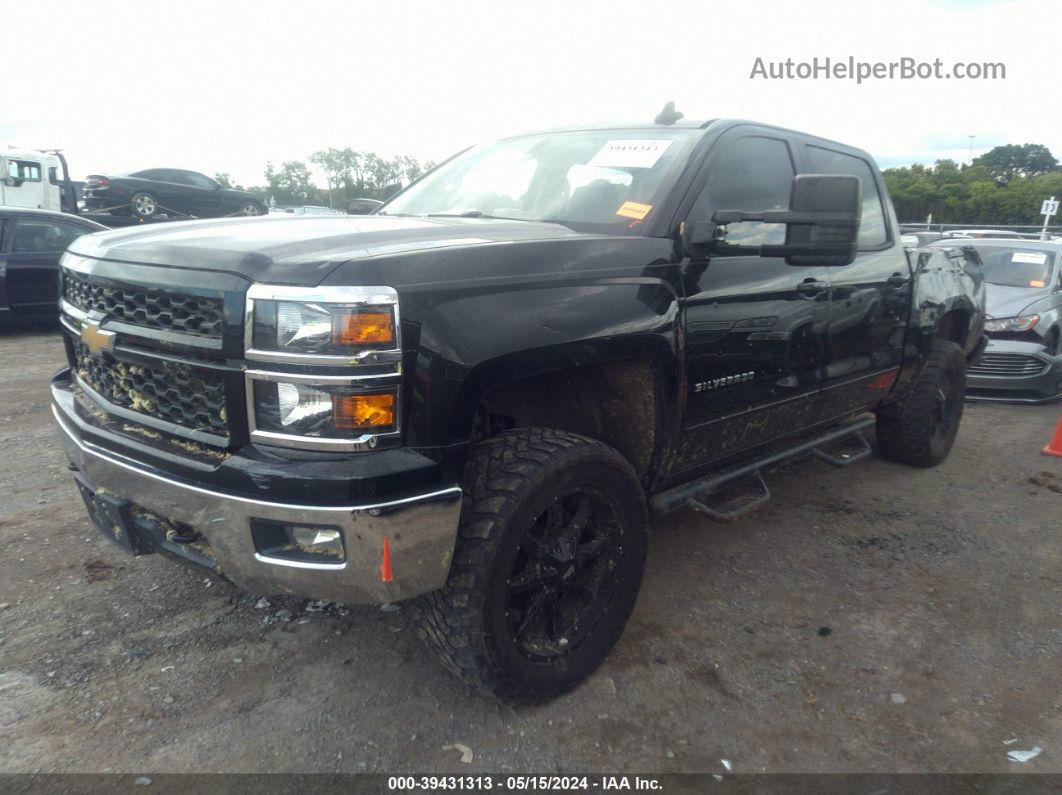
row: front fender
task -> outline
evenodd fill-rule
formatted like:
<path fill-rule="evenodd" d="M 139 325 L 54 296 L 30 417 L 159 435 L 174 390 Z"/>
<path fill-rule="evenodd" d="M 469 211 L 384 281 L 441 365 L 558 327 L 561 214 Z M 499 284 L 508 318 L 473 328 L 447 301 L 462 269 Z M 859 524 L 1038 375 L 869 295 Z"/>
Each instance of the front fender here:
<path fill-rule="evenodd" d="M 410 377 L 407 419 L 407 444 L 418 447 L 462 444 L 469 440 L 476 410 L 485 394 L 497 386 L 528 377 L 601 362 L 640 359 L 650 359 L 665 392 L 665 405 L 672 405 L 678 396 L 679 299 L 671 285 L 653 276 L 514 285 L 476 292 L 463 292 L 436 299 L 429 309 L 420 313 L 419 339 Z"/>
<path fill-rule="evenodd" d="M 916 259 L 912 314 L 913 341 L 921 353 L 926 353 L 940 329 L 942 318 L 952 313 L 961 311 L 967 319 L 965 327 L 959 329 L 966 354 L 977 345 L 983 332 L 985 299 L 985 290 L 980 260 L 973 248 L 934 248 L 911 251 L 911 256 Z"/>

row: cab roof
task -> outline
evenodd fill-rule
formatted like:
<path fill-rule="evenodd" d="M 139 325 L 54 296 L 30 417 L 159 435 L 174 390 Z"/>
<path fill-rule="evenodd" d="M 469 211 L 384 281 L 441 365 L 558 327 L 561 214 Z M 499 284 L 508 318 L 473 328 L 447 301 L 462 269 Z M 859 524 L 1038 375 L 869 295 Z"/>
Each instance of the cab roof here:
<path fill-rule="evenodd" d="M 872 158 L 865 150 L 853 145 L 808 133 L 754 120 L 735 118 L 720 118 L 704 120 L 684 118 L 670 124 L 655 124 L 651 121 L 644 120 L 626 121 L 605 121 L 575 124 L 509 135 L 504 138 L 518 138 L 531 135 L 539 135 L 552 133 L 600 130 L 643 130 L 649 133 L 671 129 L 702 130 L 721 130 L 742 125 L 753 125 L 772 130 L 791 136 L 799 136 L 807 141 L 820 143 Z"/>

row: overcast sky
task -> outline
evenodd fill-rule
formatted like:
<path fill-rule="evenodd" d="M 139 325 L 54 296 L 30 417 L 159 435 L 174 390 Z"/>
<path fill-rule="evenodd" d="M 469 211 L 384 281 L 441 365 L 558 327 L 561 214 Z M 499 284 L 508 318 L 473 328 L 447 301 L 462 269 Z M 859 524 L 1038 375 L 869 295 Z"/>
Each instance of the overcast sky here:
<path fill-rule="evenodd" d="M 229 173 L 243 184 L 261 184 L 266 161 L 304 160 L 317 149 L 343 147 L 438 160 L 472 143 L 511 133 L 582 121 L 610 119 L 651 119 L 668 99 L 691 118 L 741 117 L 792 127 L 867 148 L 885 166 L 966 157 L 972 134 L 975 155 L 1001 143 L 1044 143 L 1062 158 L 1062 97 L 1057 93 L 1062 12 L 1056 0 L 1013 0 L 1009 2 L 740 2 L 547 2 L 392 1 L 211 2 L 143 3 L 94 1 L 8 3 L 0 20 L 5 66 L 0 105 L 0 141 L 29 148 L 63 147 L 74 176 L 155 166 Z M 768 61 L 821 58 L 893 61 L 908 56 L 923 61 L 1003 62 L 1006 80 L 769 81 L 749 79 L 757 55 Z"/>

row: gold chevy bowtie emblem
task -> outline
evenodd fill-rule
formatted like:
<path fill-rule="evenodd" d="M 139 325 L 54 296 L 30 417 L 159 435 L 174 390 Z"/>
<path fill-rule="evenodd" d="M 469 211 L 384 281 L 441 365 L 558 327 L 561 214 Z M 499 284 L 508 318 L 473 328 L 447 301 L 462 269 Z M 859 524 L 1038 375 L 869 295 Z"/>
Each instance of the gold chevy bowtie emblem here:
<path fill-rule="evenodd" d="M 86 321 L 82 329 L 80 336 L 81 341 L 84 343 L 91 353 L 96 354 L 104 350 L 109 351 L 113 350 L 115 343 L 115 333 L 110 331 L 102 330 L 97 322 L 90 321 Z"/>

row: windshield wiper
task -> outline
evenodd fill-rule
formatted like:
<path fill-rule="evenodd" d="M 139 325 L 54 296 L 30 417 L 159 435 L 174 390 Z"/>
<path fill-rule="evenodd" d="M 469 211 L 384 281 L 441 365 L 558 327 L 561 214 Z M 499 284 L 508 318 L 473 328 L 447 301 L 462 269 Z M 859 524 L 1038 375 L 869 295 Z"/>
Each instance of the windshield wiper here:
<path fill-rule="evenodd" d="M 471 210 L 461 213 L 428 213 L 425 217 L 446 217 L 469 218 L 475 218 L 501 220 L 522 220 L 520 219 L 507 218 L 486 214 L 478 210 Z"/>

